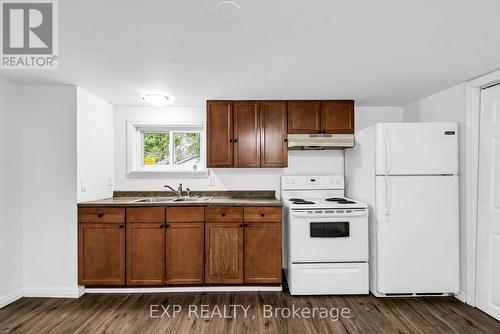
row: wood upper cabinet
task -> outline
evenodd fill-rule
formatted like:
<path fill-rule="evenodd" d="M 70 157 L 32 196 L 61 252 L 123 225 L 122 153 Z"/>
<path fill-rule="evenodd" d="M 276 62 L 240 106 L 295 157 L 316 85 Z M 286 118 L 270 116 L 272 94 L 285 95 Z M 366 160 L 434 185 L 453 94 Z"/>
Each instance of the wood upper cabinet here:
<path fill-rule="evenodd" d="M 162 285 L 165 281 L 165 223 L 155 222 L 156 223 L 140 222 L 135 223 L 127 223 L 127 242 L 126 246 L 127 250 L 127 285 Z"/>
<path fill-rule="evenodd" d="M 204 282 L 204 222 L 187 222 L 185 223 L 167 223 L 166 234 L 166 256 L 167 260 L 166 267 L 166 283 L 176 285 L 188 284 L 197 285 L 202 285 Z"/>
<path fill-rule="evenodd" d="M 125 227 L 124 223 L 119 222 L 117 223 L 80 223 L 78 226 L 78 283 L 82 285 L 125 285 Z"/>
<path fill-rule="evenodd" d="M 205 222 L 205 283 L 210 284 L 243 284 L 243 222 Z"/>
<path fill-rule="evenodd" d="M 287 126 L 287 105 L 285 101 L 262 101 L 260 104 L 260 124 L 261 146 L 261 167 L 287 167 L 288 163 Z"/>
<path fill-rule="evenodd" d="M 259 105 L 258 101 L 233 101 L 233 126 L 234 136 L 233 140 L 234 146 L 234 167 L 260 167 L 260 128 Z"/>
<path fill-rule="evenodd" d="M 273 284 L 281 283 L 282 262 L 281 257 L 282 248 L 281 247 L 281 222 L 260 222 L 256 223 L 245 223 L 244 232 L 244 283 L 253 284 Z"/>
<path fill-rule="evenodd" d="M 288 133 L 293 134 L 306 134 L 319 133 L 321 129 L 321 119 L 320 115 L 321 111 L 321 106 L 320 101 L 288 101 Z"/>
<path fill-rule="evenodd" d="M 354 134 L 354 101 L 350 100 L 343 100 L 335 101 L 321 101 L 321 133 L 340 134 Z"/>
<path fill-rule="evenodd" d="M 211 168 L 216 167 L 233 167 L 233 162 L 233 103 L 230 101 L 207 101 L 207 167 Z"/>

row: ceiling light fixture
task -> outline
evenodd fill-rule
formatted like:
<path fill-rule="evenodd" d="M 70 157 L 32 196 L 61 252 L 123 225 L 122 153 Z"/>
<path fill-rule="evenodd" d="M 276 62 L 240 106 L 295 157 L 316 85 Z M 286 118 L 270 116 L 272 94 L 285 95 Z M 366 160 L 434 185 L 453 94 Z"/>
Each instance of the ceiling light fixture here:
<path fill-rule="evenodd" d="M 220 18 L 225 20 L 229 20 L 238 18 L 241 14 L 242 9 L 241 8 L 238 4 L 232 1 L 220 1 L 215 7 L 215 14 Z"/>
<path fill-rule="evenodd" d="M 143 96 L 142 100 L 150 104 L 155 107 L 163 107 L 173 102 L 172 98 L 162 94 L 147 94 Z"/>

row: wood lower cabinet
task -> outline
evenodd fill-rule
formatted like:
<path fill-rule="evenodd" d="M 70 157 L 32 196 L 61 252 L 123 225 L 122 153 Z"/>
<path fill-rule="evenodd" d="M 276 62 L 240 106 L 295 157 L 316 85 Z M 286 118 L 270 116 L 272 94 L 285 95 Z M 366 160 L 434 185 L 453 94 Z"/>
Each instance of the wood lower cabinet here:
<path fill-rule="evenodd" d="M 261 157 L 260 148 L 260 122 L 259 103 L 256 101 L 235 101 L 233 104 L 233 112 L 234 122 L 233 126 L 234 130 L 234 137 L 233 141 L 234 145 L 234 167 L 260 167 L 260 161 Z"/>
<path fill-rule="evenodd" d="M 281 223 L 268 223 L 260 222 L 258 223 L 245 223 L 244 232 L 244 283 L 253 284 L 273 284 L 281 283 L 282 262 L 281 257 Z"/>
<path fill-rule="evenodd" d="M 139 222 L 137 223 L 127 223 L 126 231 L 127 235 L 126 251 L 127 255 L 127 277 L 126 281 L 127 285 L 163 285 L 165 281 L 165 223 L 153 223 Z"/>
<path fill-rule="evenodd" d="M 293 134 L 310 134 L 319 133 L 321 129 L 320 105 L 320 101 L 288 101 L 288 133 Z"/>
<path fill-rule="evenodd" d="M 80 223 L 78 227 L 78 283 L 81 285 L 125 285 L 125 223 Z"/>
<path fill-rule="evenodd" d="M 321 132 L 329 134 L 354 134 L 354 101 L 350 100 L 340 100 L 338 101 L 321 101 Z"/>
<path fill-rule="evenodd" d="M 118 210 L 108 210 L 100 208 L 86 208 L 78 211 L 85 222 L 79 221 L 78 232 L 78 281 L 80 285 L 99 286 L 139 286 L 194 285 L 277 284 L 281 283 L 281 207 L 231 207 L 215 206 L 199 207 L 137 207 Z"/>
<path fill-rule="evenodd" d="M 262 101 L 260 104 L 260 121 L 261 149 L 261 167 L 267 167 L 282 168 L 288 166 L 287 124 L 287 107 L 285 101 Z"/>
<path fill-rule="evenodd" d="M 166 230 L 166 284 L 183 285 L 189 284 L 196 285 L 202 285 L 204 282 L 204 222 L 188 222 L 186 223 L 168 223 Z"/>
<path fill-rule="evenodd" d="M 205 227 L 205 283 L 210 284 L 243 284 L 243 222 L 206 222 Z"/>
<path fill-rule="evenodd" d="M 232 101 L 207 101 L 207 167 L 211 168 L 218 167 L 233 167 L 233 105 Z"/>

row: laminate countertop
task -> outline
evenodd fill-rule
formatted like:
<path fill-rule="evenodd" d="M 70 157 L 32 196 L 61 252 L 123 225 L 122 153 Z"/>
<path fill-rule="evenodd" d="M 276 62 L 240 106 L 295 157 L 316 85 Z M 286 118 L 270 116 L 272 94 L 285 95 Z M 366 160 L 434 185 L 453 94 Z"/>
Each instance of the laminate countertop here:
<path fill-rule="evenodd" d="M 144 192 L 137 193 L 131 192 L 115 192 L 114 198 L 107 198 L 99 200 L 83 202 L 78 203 L 78 207 L 151 207 L 182 206 L 250 206 L 273 207 L 282 207 L 282 201 L 274 197 L 274 192 L 266 191 L 258 192 L 227 191 L 229 192 L 201 192 L 201 195 L 213 197 L 213 199 L 207 202 L 174 202 L 164 203 L 153 202 L 149 203 L 141 202 L 134 202 L 134 201 L 150 197 L 161 197 L 172 196 L 172 193 L 164 192 L 160 193 L 156 192 L 152 193 Z"/>

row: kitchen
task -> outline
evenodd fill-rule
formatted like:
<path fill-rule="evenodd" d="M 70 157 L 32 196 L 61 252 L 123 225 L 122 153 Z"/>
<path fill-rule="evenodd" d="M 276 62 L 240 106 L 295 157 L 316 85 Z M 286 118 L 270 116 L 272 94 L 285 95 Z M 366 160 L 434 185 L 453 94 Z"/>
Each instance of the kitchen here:
<path fill-rule="evenodd" d="M 367 2 L 362 5 L 320 2 L 317 7 L 294 2 L 286 6 L 279 0 L 266 5 L 243 2 L 211 1 L 198 5 L 155 2 L 146 6 L 125 2 L 118 17 L 112 4 L 58 2 L 59 40 L 58 69 L 0 70 L 1 162 L 0 328 L 10 331 L 159 331 L 189 323 L 203 332 L 218 329 L 237 330 L 213 308 L 241 304 L 235 318 L 250 331 L 264 331 L 264 322 L 270 321 L 269 331 L 291 331 L 304 325 L 312 331 L 369 332 L 395 331 L 420 332 L 431 326 L 441 332 L 498 331 L 498 299 L 495 281 L 495 235 L 496 153 L 494 120 L 498 98 L 498 49 L 494 42 L 499 28 L 497 22 L 482 26 L 499 8 L 493 1 L 481 1 L 482 6 L 459 4 L 452 15 L 443 4 L 399 4 L 392 1 L 386 12 Z M 389 288 L 380 292 L 373 284 L 385 285 L 370 270 L 410 257 L 411 261 L 388 273 Z M 294 309 L 309 307 L 330 309 L 334 315 L 294 318 Z M 401 222 L 396 232 L 378 239 L 372 229 L 379 223 Z M 319 250 L 310 241 L 346 241 L 360 232 L 356 245 L 339 248 L 337 242 Z M 212 317 L 206 324 L 188 310 L 209 304 Z M 337 265 L 347 274 L 357 270 L 359 279 L 328 276 Z M 94 304 L 93 321 L 79 315 L 79 306 Z M 423 15 L 429 17 L 429 31 L 414 29 Z M 377 243 L 384 254 L 381 264 L 372 261 Z M 126 319 L 109 321 L 105 315 L 123 311 Z M 326 31 L 338 47 L 322 42 L 320 31 Z M 444 191 L 436 177 L 455 179 Z M 50 307 L 63 319 L 58 325 L 50 321 Z M 419 311 L 430 315 L 421 322 L 398 320 L 418 317 Z M 164 311 L 180 304 L 181 312 L 162 317 Z M 312 263 L 332 265 L 315 271 L 306 266 Z M 465 18 L 479 24 L 465 29 L 461 24 Z M 109 18 L 125 30 L 121 35 L 114 30 Z M 433 226 L 445 220 L 452 225 L 440 230 Z M 377 164 L 382 168 L 369 173 L 361 170 Z M 255 28 L 256 16 L 264 22 L 261 30 Z M 142 56 L 131 50 L 128 41 L 133 41 Z M 15 316 L 37 305 L 39 311 Z M 446 14 L 447 27 L 441 26 L 440 15 Z M 296 19 L 296 25 L 276 23 Z M 469 40 L 469 47 L 460 46 L 463 39 Z M 308 231 L 295 234 L 299 225 Z M 434 314 L 444 310 L 443 320 Z M 339 33 L 347 25 L 352 31 Z"/>

